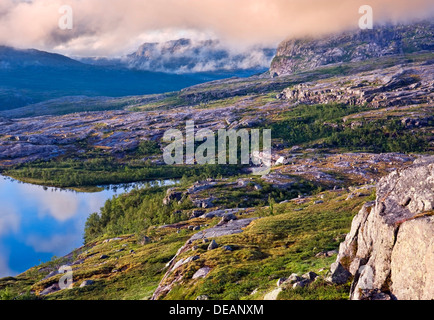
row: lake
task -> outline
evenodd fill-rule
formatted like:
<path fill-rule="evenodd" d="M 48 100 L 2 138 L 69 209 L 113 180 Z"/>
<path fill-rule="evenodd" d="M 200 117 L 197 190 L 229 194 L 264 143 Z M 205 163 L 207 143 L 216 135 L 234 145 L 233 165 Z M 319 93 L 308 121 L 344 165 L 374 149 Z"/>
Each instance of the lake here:
<path fill-rule="evenodd" d="M 41 186 L 23 183 L 9 178 L 0 176 L 0 277 L 13 276 L 23 272 L 32 267 L 51 260 L 53 256 L 61 257 L 69 253 L 74 249 L 83 245 L 83 233 L 86 220 L 91 213 L 96 212 L 103 206 L 106 200 L 111 198 L 115 195 L 137 188 L 142 188 L 154 185 L 174 185 L 176 181 L 166 180 L 105 187 L 103 191 L 92 193 L 88 193 Z"/>

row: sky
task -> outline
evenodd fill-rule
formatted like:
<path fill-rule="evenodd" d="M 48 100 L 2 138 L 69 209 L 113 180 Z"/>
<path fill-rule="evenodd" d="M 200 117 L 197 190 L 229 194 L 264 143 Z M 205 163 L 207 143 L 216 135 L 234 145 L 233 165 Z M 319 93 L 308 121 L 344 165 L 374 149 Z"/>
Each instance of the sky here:
<path fill-rule="evenodd" d="M 310 35 L 314 36 L 357 28 L 360 17 L 359 7 L 363 5 L 371 5 L 374 11 L 374 26 L 387 22 L 403 22 L 434 17 L 434 0 L 428 0 L 26 0 L 0 0 L 0 44 L 21 48 L 32 48 L 65 54 L 71 56 L 101 56 L 112 57 L 124 55 L 135 51 L 139 45 L 145 42 L 158 42 L 177 39 L 185 37 L 199 40 L 210 39 L 220 39 L 230 50 L 241 51 L 257 45 L 275 47 L 284 39 Z M 72 30 L 61 30 L 58 24 L 62 15 L 58 9 L 64 5 L 72 7 L 73 26 Z"/>

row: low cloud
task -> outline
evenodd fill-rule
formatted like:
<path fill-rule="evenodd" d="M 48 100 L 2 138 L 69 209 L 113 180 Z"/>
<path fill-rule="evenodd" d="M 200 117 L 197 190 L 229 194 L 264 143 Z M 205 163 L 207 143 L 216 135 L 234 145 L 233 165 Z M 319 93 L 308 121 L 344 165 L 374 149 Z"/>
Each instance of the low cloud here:
<path fill-rule="evenodd" d="M 32 0 L 26 1 L 0 0 L 0 44 L 24 48 L 31 47 L 73 55 L 86 56 L 119 56 L 131 52 L 141 44 L 151 38 L 166 40 L 178 39 L 187 35 L 198 38 L 219 39 L 232 48 L 246 48 L 252 45 L 276 46 L 284 38 L 336 32 L 357 27 L 359 17 L 358 8 L 367 2 L 359 0 L 230 0 L 104 0 L 69 0 L 67 4 L 73 8 L 74 18 L 74 29 L 62 31 L 58 27 L 59 14 L 58 9 L 65 4 L 65 0 Z M 404 22 L 414 19 L 433 17 L 434 6 L 432 0 L 372 0 L 367 3 L 373 7 L 375 23 L 392 22 Z"/>
<path fill-rule="evenodd" d="M 125 64 L 131 68 L 163 72 L 169 72 L 184 73 L 232 70 L 259 69 L 268 67 L 275 53 L 274 49 L 266 49 L 255 47 L 250 47 L 244 52 L 240 52 L 229 49 L 219 41 L 215 40 L 200 40 L 181 39 L 173 41 L 154 43 L 148 43 L 142 46 L 133 54 L 127 56 L 122 59 Z"/>

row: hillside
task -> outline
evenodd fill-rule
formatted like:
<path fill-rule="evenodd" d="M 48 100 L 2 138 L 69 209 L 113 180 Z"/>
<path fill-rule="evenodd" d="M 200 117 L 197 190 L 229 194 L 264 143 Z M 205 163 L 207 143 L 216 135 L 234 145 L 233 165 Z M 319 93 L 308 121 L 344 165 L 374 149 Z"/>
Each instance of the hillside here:
<path fill-rule="evenodd" d="M 184 299 L 193 300 L 240 299 L 245 300 L 308 299 L 432 299 L 432 240 L 434 121 L 434 51 L 431 45 L 430 24 L 380 28 L 378 36 L 356 35 L 325 38 L 323 44 L 303 52 L 299 64 L 294 64 L 294 52 L 285 52 L 283 43 L 270 72 L 246 78 L 230 78 L 203 83 L 169 93 L 91 101 L 85 97 L 66 105 L 72 111 L 90 103 L 113 106 L 119 103 L 120 110 L 69 113 L 61 115 L 50 114 L 50 108 L 24 108 L 27 119 L 8 111 L 0 113 L 0 168 L 2 174 L 27 182 L 63 188 L 89 188 L 108 184 L 161 179 L 177 179 L 175 186 L 137 189 L 109 200 L 100 211 L 89 215 L 83 235 L 84 244 L 66 256 L 34 267 L 15 277 L 0 279 L 0 296 L 12 299 Z M 255 165 L 165 165 L 162 152 L 167 143 L 161 140 L 167 129 L 184 129 L 187 120 L 195 121 L 195 129 L 272 129 L 272 168 L 268 174 L 254 176 Z M 349 40 L 356 48 L 366 36 L 376 43 L 383 36 L 387 38 L 373 56 L 345 55 L 334 61 L 316 63 L 311 56 L 340 46 L 344 48 Z M 74 285 L 71 290 L 60 290 L 58 268 L 65 264 L 73 267 Z M 399 37 L 409 50 L 389 49 L 390 40 Z M 54 108 L 60 101 L 51 100 Z"/>
<path fill-rule="evenodd" d="M 88 97 L 91 101 L 97 98 L 103 101 L 109 98 L 150 94 L 155 94 L 179 90 L 186 87 L 211 80 L 220 79 L 237 75 L 248 75 L 253 74 L 242 70 L 216 73 L 212 72 L 199 72 L 180 75 L 146 70 L 132 70 L 123 65 L 98 66 L 82 63 L 64 56 L 37 50 L 20 50 L 7 47 L 0 47 L 0 111 L 15 109 L 31 105 L 30 108 L 47 109 L 54 98 L 60 104 L 73 102 L 75 97 Z M 69 108 L 59 111 L 60 114 L 77 111 L 103 110 L 103 103 L 99 103 L 98 107 L 85 105 L 76 111 Z M 127 105 L 121 103 L 115 109 L 119 109 Z M 105 110 L 115 108 L 110 106 Z M 18 110 L 15 114 L 21 115 Z M 47 100 L 47 105 L 42 104 Z"/>
<path fill-rule="evenodd" d="M 352 297 L 359 299 L 430 299 L 433 282 L 429 269 L 430 263 L 432 220 L 432 185 L 416 186 L 409 208 L 413 216 L 399 223 L 399 234 L 391 224 L 378 217 L 379 211 L 372 208 L 373 202 L 365 202 L 375 198 L 373 184 L 347 190 L 341 189 L 323 192 L 313 196 L 306 196 L 265 207 L 225 210 L 207 209 L 192 217 L 188 221 L 160 226 L 152 226 L 139 233 L 119 235 L 113 238 L 107 235 L 90 241 L 67 256 L 33 268 L 18 276 L 0 279 L 0 288 L 7 288 L 7 294 L 11 297 L 21 293 L 18 299 L 189 299 L 213 300 L 230 299 L 240 300 L 311 299 L 347 299 L 350 292 L 358 295 L 357 287 L 362 288 L 363 296 Z M 433 157 L 420 160 L 400 174 L 395 171 L 377 185 L 377 209 L 381 203 L 386 203 L 388 217 L 400 220 L 403 216 L 390 203 L 403 200 L 401 192 L 408 193 L 408 179 L 415 182 L 413 173 L 433 175 Z M 58 283 L 61 276 L 56 270 L 64 264 L 72 266 L 74 274 L 74 289 L 60 291 Z M 398 176 L 403 187 L 390 197 L 384 194 Z M 352 276 L 340 263 L 355 270 L 363 273 Z M 417 261 L 426 254 L 428 258 L 417 263 L 406 258 L 412 256 Z M 391 270 L 379 269 L 377 263 L 386 264 Z M 388 246 L 398 239 L 392 251 Z M 338 263 L 331 264 L 338 254 Z M 368 270 L 377 270 L 374 277 Z M 358 250 L 355 257 L 353 249 L 354 245 Z M 351 232 L 349 227 L 355 215 Z M 366 237 L 375 237 L 371 243 Z M 389 239 L 388 232 L 396 235 Z M 362 258 L 363 252 L 371 256 Z M 365 248 L 364 243 L 374 249 Z M 347 233 L 346 240 L 339 246 Z M 386 288 L 381 281 L 387 281 Z"/>

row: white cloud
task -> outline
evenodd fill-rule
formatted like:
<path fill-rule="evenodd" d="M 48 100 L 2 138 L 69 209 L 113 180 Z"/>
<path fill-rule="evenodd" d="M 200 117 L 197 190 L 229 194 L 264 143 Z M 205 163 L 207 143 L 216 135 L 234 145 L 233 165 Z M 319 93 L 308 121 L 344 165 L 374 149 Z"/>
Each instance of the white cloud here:
<path fill-rule="evenodd" d="M 77 234 L 70 234 L 62 235 L 56 234 L 48 238 L 37 235 L 29 235 L 26 240 L 26 244 L 32 247 L 36 252 L 41 253 L 51 253 L 55 255 L 61 256 L 67 254 L 76 242 L 77 240 Z"/>
<path fill-rule="evenodd" d="M 0 43 L 24 48 L 33 47 L 50 51 L 54 49 L 62 53 L 75 56 L 111 56 L 127 54 L 141 43 L 150 39 L 173 40 L 182 37 L 193 37 L 198 39 L 208 36 L 220 39 L 231 47 L 245 48 L 253 44 L 275 45 L 285 38 L 316 34 L 335 32 L 350 28 L 357 28 L 360 16 L 358 12 L 359 7 L 366 3 L 359 0 L 205 0 L 194 0 L 69 0 L 68 4 L 73 8 L 74 26 L 73 31 L 63 31 L 58 28 L 59 7 L 65 4 L 65 0 L 38 0 L 28 1 L 0 0 Z M 374 8 L 374 24 L 386 21 L 402 21 L 417 18 L 428 18 L 433 16 L 434 5 L 432 0 L 372 0 L 368 3 Z"/>
<path fill-rule="evenodd" d="M 28 184 L 18 184 L 19 193 L 31 199 L 31 201 L 35 203 L 35 206 L 38 210 L 40 218 L 49 215 L 56 219 L 57 221 L 62 222 L 69 220 L 79 213 L 79 198 L 74 192 L 54 191 L 53 189 L 45 190 L 41 187 Z"/>
<path fill-rule="evenodd" d="M 13 208 L 9 206 L 3 206 L 3 207 L 0 212 L 0 237 L 11 233 L 15 233 L 19 231 L 21 219 L 16 210 Z"/>
<path fill-rule="evenodd" d="M 6 277 L 9 276 L 14 276 L 18 274 L 19 273 L 13 270 L 9 267 L 9 253 L 0 243 L 0 278 Z"/>

